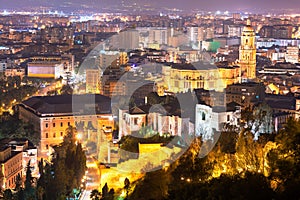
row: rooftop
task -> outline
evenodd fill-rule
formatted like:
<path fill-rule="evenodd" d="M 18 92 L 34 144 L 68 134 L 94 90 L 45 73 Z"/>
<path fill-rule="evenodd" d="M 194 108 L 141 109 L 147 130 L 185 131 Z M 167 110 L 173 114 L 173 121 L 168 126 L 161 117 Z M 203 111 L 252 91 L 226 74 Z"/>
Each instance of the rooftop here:
<path fill-rule="evenodd" d="M 172 63 L 171 66 L 173 69 L 186 70 L 207 70 L 216 69 L 218 68 L 214 65 L 208 64 L 210 63 L 202 62 L 196 62 L 194 63 L 183 63 L 185 64 L 177 63 Z"/>
<path fill-rule="evenodd" d="M 84 95 L 67 95 L 45 96 L 38 96 L 30 98 L 22 102 L 20 105 L 26 109 L 29 110 L 37 115 L 41 116 L 58 115 L 84 115 L 107 114 L 111 114 L 111 99 L 105 96 L 97 94 L 86 94 Z"/>

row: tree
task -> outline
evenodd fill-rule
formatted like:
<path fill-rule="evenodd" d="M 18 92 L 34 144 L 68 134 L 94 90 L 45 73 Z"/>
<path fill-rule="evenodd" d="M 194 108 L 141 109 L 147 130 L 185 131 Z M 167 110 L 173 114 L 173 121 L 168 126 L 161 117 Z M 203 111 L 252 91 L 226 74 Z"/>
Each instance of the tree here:
<path fill-rule="evenodd" d="M 263 152 L 262 148 L 258 142 L 254 140 L 254 136 L 250 131 L 240 132 L 236 145 L 236 148 L 237 166 L 239 170 L 257 172 L 261 169 L 262 160 L 263 160 L 262 152 Z"/>
<path fill-rule="evenodd" d="M 95 189 L 91 191 L 90 198 L 93 200 L 100 200 L 101 196 L 101 193 L 96 189 Z"/>
<path fill-rule="evenodd" d="M 106 182 L 102 189 L 102 196 L 101 200 L 113 200 L 114 198 L 114 189 L 111 188 L 110 191 Z"/>
<path fill-rule="evenodd" d="M 128 199 L 135 200 L 146 200 L 150 199 L 161 200 L 166 199 L 168 192 L 168 185 L 170 182 L 170 178 L 169 172 L 167 172 L 161 169 L 159 169 L 159 170 L 147 172 L 143 178 L 135 183 L 135 189 L 128 195 Z"/>
<path fill-rule="evenodd" d="M 76 129 L 70 126 L 66 131 L 66 133 L 63 142 L 59 145 L 54 147 L 55 151 L 53 155 L 53 159 L 51 163 L 47 163 L 44 167 L 42 162 L 39 163 L 39 167 L 41 176 L 38 181 L 37 187 L 39 192 L 38 197 L 40 199 L 47 199 L 53 200 L 66 198 L 68 196 L 72 194 L 73 190 L 80 187 L 82 179 L 85 173 L 86 167 L 86 157 L 81 145 L 81 144 L 76 142 L 75 137 L 76 133 Z"/>
<path fill-rule="evenodd" d="M 32 182 L 33 180 L 31 172 L 30 159 L 28 163 L 27 162 L 26 172 L 25 187 L 26 191 L 27 190 L 32 188 Z"/>
<path fill-rule="evenodd" d="M 279 194 L 281 199 L 294 199 L 295 195 L 299 197 L 300 177 L 300 120 L 296 121 L 292 119 L 289 119 L 285 128 L 286 129 L 281 130 L 277 136 L 276 134 L 275 140 L 277 148 L 272 149 L 268 154 L 268 163 L 270 167 L 270 177 L 275 184 L 276 190 Z"/>
<path fill-rule="evenodd" d="M 18 174 L 16 178 L 15 189 L 16 191 L 20 191 L 22 186 L 22 180 L 20 174 Z"/>
<path fill-rule="evenodd" d="M 10 189 L 6 189 L 3 194 L 3 199 L 6 200 L 12 200 L 13 199 L 13 195 L 11 190 Z"/>
<path fill-rule="evenodd" d="M 105 184 L 102 188 L 102 196 L 105 197 L 108 195 L 109 188 L 108 187 L 107 183 L 105 183 Z"/>
<path fill-rule="evenodd" d="M 126 177 L 124 181 L 124 188 L 126 191 L 126 198 L 128 198 L 128 194 L 130 189 L 130 182 L 128 178 Z"/>
<path fill-rule="evenodd" d="M 61 90 L 61 94 L 72 94 L 73 92 L 73 90 L 70 85 L 63 85 Z"/>
<path fill-rule="evenodd" d="M 26 199 L 36 199 L 35 193 L 35 189 L 32 185 L 33 181 L 33 176 L 32 178 L 31 170 L 30 161 L 29 161 L 26 168 L 26 177 L 25 182 L 24 195 Z"/>

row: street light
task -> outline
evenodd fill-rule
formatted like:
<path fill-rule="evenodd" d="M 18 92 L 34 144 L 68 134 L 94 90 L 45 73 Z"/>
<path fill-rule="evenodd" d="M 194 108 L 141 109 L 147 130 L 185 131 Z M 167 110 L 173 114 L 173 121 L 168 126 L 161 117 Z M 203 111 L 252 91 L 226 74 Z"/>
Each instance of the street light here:
<path fill-rule="evenodd" d="M 76 138 L 79 142 L 82 138 L 82 135 L 83 134 L 79 133 L 76 135 Z"/>

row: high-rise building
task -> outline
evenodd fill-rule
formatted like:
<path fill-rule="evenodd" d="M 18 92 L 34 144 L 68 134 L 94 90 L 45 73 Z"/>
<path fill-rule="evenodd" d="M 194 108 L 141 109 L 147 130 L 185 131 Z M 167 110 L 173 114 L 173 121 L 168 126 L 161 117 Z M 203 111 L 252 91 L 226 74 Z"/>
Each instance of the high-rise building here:
<path fill-rule="evenodd" d="M 298 63 L 299 57 L 299 48 L 296 46 L 287 46 L 287 48 L 285 58 L 286 62 L 294 63 Z"/>
<path fill-rule="evenodd" d="M 230 25 L 228 28 L 228 37 L 240 37 L 241 35 L 241 26 L 237 25 Z"/>
<path fill-rule="evenodd" d="M 255 33 L 250 23 L 250 20 L 247 20 L 247 24 L 244 28 L 242 32 L 241 40 L 241 44 L 239 50 L 239 60 L 241 71 L 242 81 L 247 81 L 247 80 L 256 78 L 256 54 L 255 37 Z"/>
<path fill-rule="evenodd" d="M 100 92 L 100 70 L 98 69 L 86 69 L 86 93 L 88 93 L 99 94 Z"/>
<path fill-rule="evenodd" d="M 128 51 L 132 49 L 140 48 L 139 47 L 139 33 L 137 30 L 133 29 L 127 29 L 123 31 L 122 31 L 118 34 L 111 37 L 111 45 L 113 49 L 122 49 Z"/>

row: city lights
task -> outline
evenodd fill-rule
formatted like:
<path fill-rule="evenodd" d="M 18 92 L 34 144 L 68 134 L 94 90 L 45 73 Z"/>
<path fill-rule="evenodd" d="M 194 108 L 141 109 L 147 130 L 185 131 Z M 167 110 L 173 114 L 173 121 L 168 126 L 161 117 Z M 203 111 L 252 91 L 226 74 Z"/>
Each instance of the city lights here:
<path fill-rule="evenodd" d="M 76 199 L 80 200 L 97 199 L 109 200 L 116 199 L 289 199 L 299 196 L 300 178 L 300 154 L 299 150 L 300 112 L 300 3 L 293 0 L 282 2 L 252 1 L 251 5 L 238 0 L 226 1 L 217 0 L 205 2 L 189 0 L 145 1 L 69 1 L 64 3 L 55 0 L 50 3 L 25 0 L 21 1 L 9 1 L 0 6 L 0 153 L 0 182 L 3 199 Z"/>

